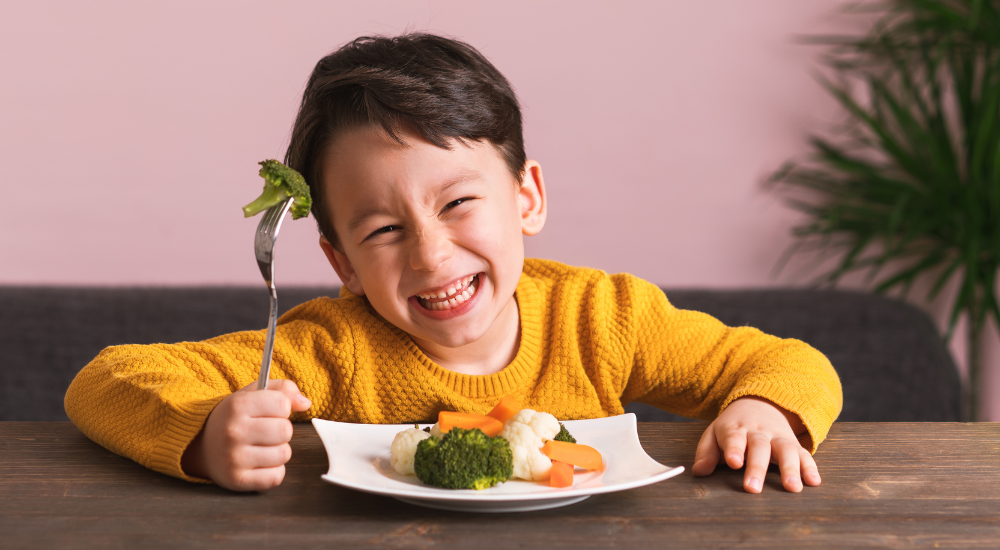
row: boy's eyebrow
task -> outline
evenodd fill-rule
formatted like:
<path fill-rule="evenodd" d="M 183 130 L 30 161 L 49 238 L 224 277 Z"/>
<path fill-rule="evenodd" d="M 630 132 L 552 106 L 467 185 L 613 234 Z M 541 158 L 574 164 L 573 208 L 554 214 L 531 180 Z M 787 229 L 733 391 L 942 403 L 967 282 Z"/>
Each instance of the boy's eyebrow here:
<path fill-rule="evenodd" d="M 442 194 L 452 187 L 477 180 L 481 180 L 479 173 L 474 171 L 467 171 L 461 173 L 454 177 L 445 181 L 434 189 L 435 194 Z M 348 231 L 353 231 L 365 222 L 367 218 L 387 211 L 389 209 L 383 204 L 376 204 L 357 212 L 352 217 L 348 225 Z"/>

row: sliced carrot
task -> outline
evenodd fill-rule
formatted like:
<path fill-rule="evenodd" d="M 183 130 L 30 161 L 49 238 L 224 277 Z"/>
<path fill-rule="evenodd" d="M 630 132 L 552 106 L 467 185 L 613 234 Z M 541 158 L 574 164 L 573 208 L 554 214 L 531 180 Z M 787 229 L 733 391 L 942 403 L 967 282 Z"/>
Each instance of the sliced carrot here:
<path fill-rule="evenodd" d="M 584 469 L 591 470 L 601 469 L 602 461 L 601 454 L 595 449 L 586 445 L 553 440 L 548 440 L 540 451 L 552 460 L 564 462 Z"/>
<path fill-rule="evenodd" d="M 549 478 L 551 487 L 562 488 L 572 486 L 573 482 L 574 468 L 573 466 L 567 463 L 555 460 L 553 460 Z"/>
<path fill-rule="evenodd" d="M 499 403 L 488 413 L 488 416 L 495 418 L 502 423 L 505 423 L 518 412 L 521 410 L 520 404 L 515 397 L 511 395 L 507 395 L 501 399 Z"/>
<path fill-rule="evenodd" d="M 485 415 L 473 413 L 468 413 L 448 411 L 440 411 L 438 421 L 439 427 L 442 433 L 446 433 L 455 427 L 466 429 L 471 429 L 478 428 L 489 436 L 494 436 L 500 433 L 503 429 L 503 423 L 495 418 Z"/>

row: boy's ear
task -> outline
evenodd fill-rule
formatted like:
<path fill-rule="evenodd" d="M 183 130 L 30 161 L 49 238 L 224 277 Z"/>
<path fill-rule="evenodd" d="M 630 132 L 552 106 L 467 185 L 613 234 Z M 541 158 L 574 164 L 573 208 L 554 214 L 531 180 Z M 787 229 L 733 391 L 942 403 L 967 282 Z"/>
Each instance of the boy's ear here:
<path fill-rule="evenodd" d="M 325 237 L 321 235 L 319 240 L 319 244 L 331 265 L 345 286 L 353 293 L 358 296 L 363 296 L 365 293 L 355 270 L 346 255 L 335 248 Z"/>
<path fill-rule="evenodd" d="M 532 236 L 540 232 L 545 222 L 547 210 L 546 193 L 540 164 L 533 160 L 528 160 L 525 165 L 524 176 L 518 194 L 521 207 L 522 233 L 527 236 Z"/>

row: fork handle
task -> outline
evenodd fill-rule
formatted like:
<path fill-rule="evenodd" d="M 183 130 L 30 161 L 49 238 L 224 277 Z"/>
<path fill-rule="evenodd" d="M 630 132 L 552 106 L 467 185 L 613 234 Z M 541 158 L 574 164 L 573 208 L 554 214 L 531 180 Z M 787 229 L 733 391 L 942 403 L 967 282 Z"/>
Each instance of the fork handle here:
<path fill-rule="evenodd" d="M 277 314 L 277 302 L 276 289 L 272 284 L 268 286 L 270 294 L 270 313 L 265 343 L 257 385 L 258 390 L 266 389 L 268 382 L 274 344 Z"/>

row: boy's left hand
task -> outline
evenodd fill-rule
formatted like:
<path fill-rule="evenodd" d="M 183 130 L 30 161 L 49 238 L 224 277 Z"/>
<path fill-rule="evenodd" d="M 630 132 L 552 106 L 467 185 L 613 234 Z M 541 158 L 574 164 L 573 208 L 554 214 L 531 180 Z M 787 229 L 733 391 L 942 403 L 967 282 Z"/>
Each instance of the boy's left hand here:
<path fill-rule="evenodd" d="M 816 464 L 808 450 L 801 446 L 796 436 L 806 431 L 798 417 L 766 400 L 755 397 L 743 397 L 734 401 L 712 422 L 704 433 L 697 447 L 692 473 L 697 476 L 710 475 L 723 460 L 734 470 L 746 466 L 743 485 L 747 492 L 760 493 L 769 463 L 778 464 L 783 486 L 789 492 L 799 492 L 803 489 L 802 481 L 811 486 L 818 486 L 821 482 Z"/>

